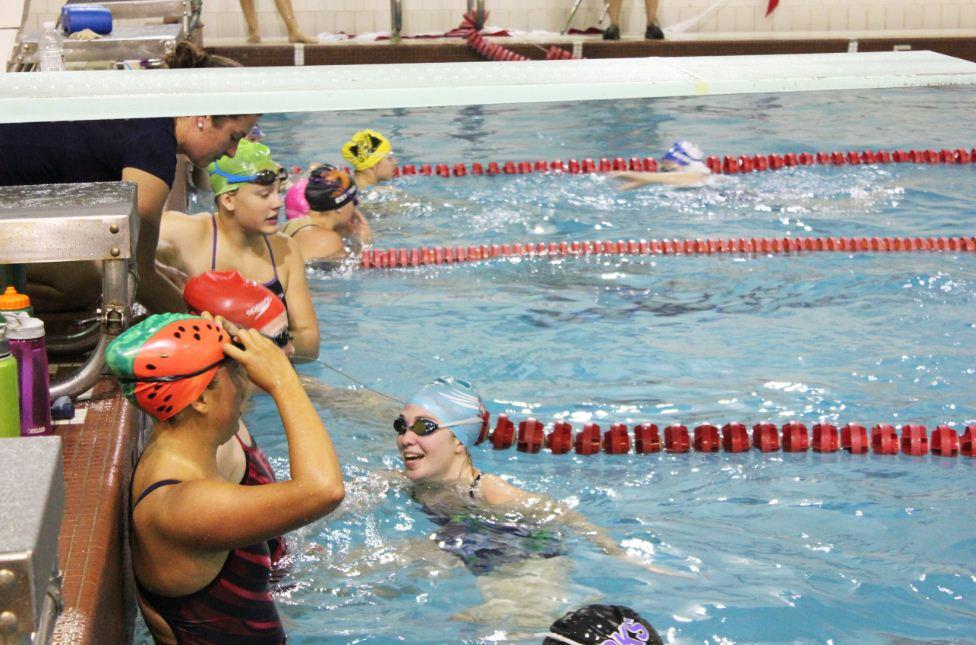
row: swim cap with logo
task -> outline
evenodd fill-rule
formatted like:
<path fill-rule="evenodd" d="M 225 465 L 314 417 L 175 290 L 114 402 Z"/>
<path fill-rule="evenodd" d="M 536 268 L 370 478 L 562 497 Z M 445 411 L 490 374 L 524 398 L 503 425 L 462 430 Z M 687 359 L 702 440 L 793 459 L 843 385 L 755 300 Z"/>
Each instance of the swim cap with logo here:
<path fill-rule="evenodd" d="M 242 139 L 238 143 L 236 154 L 232 157 L 225 155 L 210 164 L 207 168 L 212 191 L 215 196 L 238 189 L 241 184 L 249 183 L 255 175 L 264 170 L 279 171 L 281 167 L 272 159 L 270 149 L 263 144 Z"/>
<path fill-rule="evenodd" d="M 447 424 L 476 417 L 482 417 L 479 421 L 447 428 L 464 446 L 469 448 L 483 441 L 487 437 L 489 416 L 478 393 L 468 381 L 452 377 L 440 377 L 414 394 L 407 403 L 425 408 L 443 424 Z"/>
<path fill-rule="evenodd" d="M 109 344 L 106 350 L 106 361 L 110 370 L 119 380 L 121 388 L 126 397 L 138 407 L 159 420 L 165 421 L 184 409 L 199 397 L 211 382 L 225 356 L 221 345 L 230 341 L 229 335 L 214 323 L 202 318 L 185 314 L 160 314 L 151 316 L 127 330 Z"/>
<path fill-rule="evenodd" d="M 649 623 L 632 609 L 622 606 L 592 604 L 568 613 L 551 625 L 549 633 L 544 635 L 543 645 L 619 645 L 623 644 L 636 645 L 662 645 L 661 637 Z"/>
<path fill-rule="evenodd" d="M 206 311 L 216 316 L 221 316 L 238 327 L 256 330 L 267 337 L 274 337 L 288 328 L 288 319 L 286 307 L 278 297 L 266 287 L 254 281 L 245 278 L 236 270 L 226 271 L 212 270 L 188 280 L 184 289 L 183 297 L 188 306 L 195 312 Z"/>
<path fill-rule="evenodd" d="M 693 143 L 686 141 L 678 141 L 673 144 L 663 158 L 664 161 L 670 161 L 680 166 L 682 171 L 709 174 L 710 171 L 704 162 L 704 157 L 702 151 Z"/>
<path fill-rule="evenodd" d="M 391 144 L 384 136 L 373 130 L 367 129 L 356 133 L 343 145 L 342 150 L 343 157 L 352 165 L 355 170 L 360 171 L 371 168 L 392 152 Z"/>

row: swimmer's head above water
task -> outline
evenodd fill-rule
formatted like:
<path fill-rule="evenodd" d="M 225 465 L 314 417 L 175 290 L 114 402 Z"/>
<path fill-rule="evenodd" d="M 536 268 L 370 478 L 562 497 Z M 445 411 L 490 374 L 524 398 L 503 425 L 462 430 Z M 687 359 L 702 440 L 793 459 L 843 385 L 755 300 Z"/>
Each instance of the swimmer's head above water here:
<path fill-rule="evenodd" d="M 223 271 L 212 270 L 189 279 L 184 288 L 183 297 L 191 311 L 200 312 L 207 311 L 245 329 L 255 329 L 280 347 L 289 355 L 294 353 L 286 306 L 269 288 L 243 277 L 237 270 Z"/>
<path fill-rule="evenodd" d="M 306 216 L 312 211 L 322 213 L 335 211 L 342 215 L 351 217 L 353 210 L 358 203 L 357 186 L 346 172 L 327 164 L 316 166 L 310 173 L 308 177 L 297 182 L 287 191 L 285 198 L 285 211 L 288 219 L 294 219 Z"/>
<path fill-rule="evenodd" d="M 704 156 L 701 150 L 693 143 L 683 140 L 674 143 L 662 159 L 659 167 L 662 172 L 678 172 L 710 174 L 710 171 L 704 162 Z"/>
<path fill-rule="evenodd" d="M 282 204 L 279 189 L 281 182 L 287 178 L 287 174 L 281 166 L 275 162 L 268 147 L 260 143 L 251 142 L 245 139 L 239 142 L 236 154 L 232 157 L 224 156 L 208 166 L 208 173 L 218 212 L 228 221 L 232 221 L 247 233 L 269 235 L 278 231 L 278 214 Z"/>
<path fill-rule="evenodd" d="M 441 377 L 424 387 L 411 397 L 393 424 L 397 435 L 397 446 L 403 459 L 406 477 L 414 481 L 456 481 L 461 470 L 469 461 L 468 449 L 484 440 L 487 436 L 489 416 L 477 391 L 465 380 L 449 377 Z"/>
<path fill-rule="evenodd" d="M 372 175 L 370 183 L 393 180 L 396 167 L 396 162 L 390 142 L 381 134 L 373 130 L 367 129 L 356 133 L 343 145 L 342 150 L 343 157 L 352 165 L 357 174 L 358 179 L 362 173 Z"/>
<path fill-rule="evenodd" d="M 568 613 L 551 625 L 549 633 L 544 635 L 543 645 L 618 645 L 622 643 L 657 645 L 662 645 L 662 639 L 650 623 L 630 608 L 622 606 L 592 604 Z"/>
<path fill-rule="evenodd" d="M 213 383 L 218 372 L 223 368 L 234 370 L 236 364 L 224 355 L 223 345 L 231 342 L 229 334 L 212 321 L 187 314 L 161 314 L 151 316 L 127 330 L 109 344 L 106 350 L 106 362 L 110 370 L 118 379 L 123 393 L 135 405 L 160 421 L 168 421 L 195 402 Z"/>

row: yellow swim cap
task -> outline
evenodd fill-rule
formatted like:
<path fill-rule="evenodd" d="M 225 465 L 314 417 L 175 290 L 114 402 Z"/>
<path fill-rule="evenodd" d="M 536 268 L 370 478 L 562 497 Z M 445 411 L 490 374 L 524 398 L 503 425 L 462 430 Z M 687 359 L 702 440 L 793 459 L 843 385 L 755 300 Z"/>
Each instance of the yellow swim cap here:
<path fill-rule="evenodd" d="M 351 164 L 355 170 L 360 171 L 371 168 L 392 152 L 391 144 L 384 136 L 373 130 L 366 129 L 357 133 L 343 145 L 342 150 L 343 157 Z"/>

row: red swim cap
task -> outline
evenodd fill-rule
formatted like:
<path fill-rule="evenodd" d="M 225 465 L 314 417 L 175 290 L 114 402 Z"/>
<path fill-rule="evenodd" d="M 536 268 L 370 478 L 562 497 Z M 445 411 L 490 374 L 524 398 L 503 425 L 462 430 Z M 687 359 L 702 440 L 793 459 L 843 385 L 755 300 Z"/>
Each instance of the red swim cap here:
<path fill-rule="evenodd" d="M 244 277 L 237 271 L 220 271 L 212 270 L 188 280 L 182 296 L 189 307 L 198 312 L 206 311 L 216 316 L 221 316 L 233 324 L 243 328 L 255 329 L 267 337 L 273 337 L 288 328 L 288 321 L 286 308 L 280 299 L 266 287 Z"/>

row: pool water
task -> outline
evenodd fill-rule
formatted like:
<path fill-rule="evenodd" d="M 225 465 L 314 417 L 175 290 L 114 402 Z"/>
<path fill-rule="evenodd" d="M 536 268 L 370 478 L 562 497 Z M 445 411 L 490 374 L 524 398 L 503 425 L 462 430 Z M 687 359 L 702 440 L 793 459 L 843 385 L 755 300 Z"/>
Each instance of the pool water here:
<path fill-rule="evenodd" d="M 440 374 L 466 376 L 480 389 L 493 415 L 599 424 L 764 422 L 905 424 L 976 423 L 976 256 L 956 253 L 772 255 L 766 256 L 604 257 L 504 260 L 450 266 L 312 274 L 310 285 L 321 325 L 323 361 L 369 385 L 401 399 Z M 967 642 L 976 639 L 976 513 L 973 502 L 973 459 L 835 454 L 532 455 L 481 446 L 472 453 L 478 467 L 573 505 L 637 556 L 695 576 L 690 580 L 658 576 L 603 554 L 579 536 L 568 536 L 567 604 L 598 600 L 634 607 L 671 642 Z M 645 189 L 620 193 L 606 176 L 408 177 L 366 201 L 378 247 L 515 242 L 761 236 L 973 235 L 976 218 L 976 166 L 900 165 L 809 167 L 730 177 L 698 190 Z M 260 121 L 276 158 L 288 165 L 332 160 L 347 135 L 366 126 L 389 134 L 401 164 L 656 155 L 684 137 L 715 155 L 868 149 L 973 147 L 975 88 L 770 95 L 268 116 Z M 312 363 L 299 371 L 335 390 L 314 397 L 338 448 L 348 481 L 347 498 L 339 512 L 292 535 L 295 559 L 278 599 L 291 643 L 539 641 L 548 624 L 474 624 L 452 619 L 457 612 L 482 602 L 475 576 L 463 567 L 421 558 L 403 567 L 391 555 L 437 530 L 404 488 L 381 473 L 400 466 L 391 429 L 393 410 L 327 368 Z M 287 445 L 268 397 L 257 397 L 245 419 L 282 477 L 287 475 Z"/>

